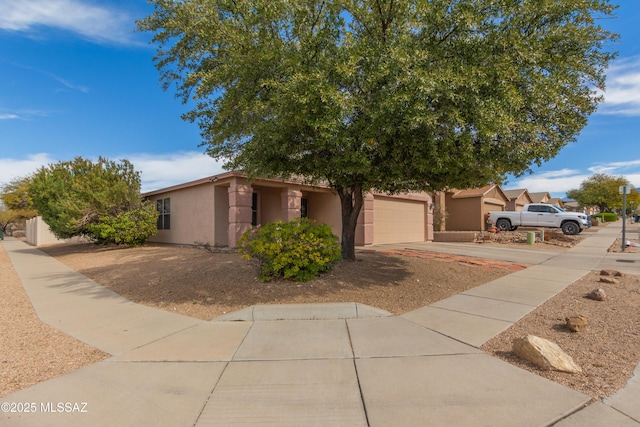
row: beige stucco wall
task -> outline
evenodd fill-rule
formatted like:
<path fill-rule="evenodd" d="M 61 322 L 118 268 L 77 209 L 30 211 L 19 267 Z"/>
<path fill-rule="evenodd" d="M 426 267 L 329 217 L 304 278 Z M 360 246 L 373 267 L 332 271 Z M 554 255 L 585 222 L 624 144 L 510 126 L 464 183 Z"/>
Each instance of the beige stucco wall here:
<path fill-rule="evenodd" d="M 251 228 L 251 203 L 252 193 L 256 193 L 258 198 L 257 224 L 261 225 L 281 220 L 286 221 L 300 216 L 301 198 L 307 198 L 307 213 L 309 218 L 330 226 L 334 234 L 341 237 L 341 210 L 339 197 L 330 189 L 274 180 L 257 180 L 251 183 L 240 174 L 228 173 L 180 185 L 163 190 L 147 193 L 147 198 L 154 203 L 160 199 L 171 198 L 171 230 L 160 230 L 149 241 L 176 244 L 214 244 L 224 246 L 234 246 L 242 232 Z M 360 217 L 356 233 L 356 245 L 364 245 L 373 243 L 375 234 L 374 223 L 375 213 L 373 207 L 374 195 L 368 194 Z M 425 236 L 426 240 L 433 240 L 433 231 L 432 198 L 426 193 L 403 194 L 391 198 L 418 201 L 424 206 L 424 232 L 417 233 Z M 402 221 L 402 215 L 398 215 L 398 221 Z"/>
<path fill-rule="evenodd" d="M 65 242 L 65 239 L 58 239 L 52 232 L 47 224 L 43 220 L 39 215 L 38 217 L 33 218 L 26 221 L 25 232 L 26 242 L 34 246 L 37 246 L 53 244 Z"/>
<path fill-rule="evenodd" d="M 170 212 L 171 226 L 170 230 L 158 230 L 158 234 L 148 240 L 152 242 L 157 242 L 179 244 L 214 244 L 221 240 L 216 240 L 216 224 L 214 220 L 215 204 L 215 188 L 213 184 L 201 185 L 168 192 L 148 198 L 154 203 L 159 199 L 170 198 Z"/>
<path fill-rule="evenodd" d="M 258 224 L 262 225 L 273 222 L 284 221 L 281 207 L 282 199 L 282 188 L 262 187 L 254 186 L 254 190 L 258 195 Z"/>
<path fill-rule="evenodd" d="M 342 228 L 340 198 L 336 195 L 329 192 L 303 192 L 303 197 L 308 198 L 308 217 L 320 223 L 324 223 L 330 226 L 333 233 L 340 237 Z"/>
<path fill-rule="evenodd" d="M 229 195 L 227 187 L 214 187 L 214 243 L 219 246 L 228 246 L 229 228 Z"/>
<path fill-rule="evenodd" d="M 481 215 L 480 204 L 479 198 L 467 198 L 455 199 L 451 197 L 453 193 L 447 193 L 445 203 L 447 215 L 446 225 L 446 229 L 450 231 L 477 231 L 482 230 L 482 225 L 478 219 Z"/>
<path fill-rule="evenodd" d="M 509 211 L 521 211 L 523 208 L 525 204 L 531 203 L 531 198 L 527 197 L 526 193 L 522 193 L 522 194 L 518 196 L 519 197 L 506 203 L 506 210 Z"/>

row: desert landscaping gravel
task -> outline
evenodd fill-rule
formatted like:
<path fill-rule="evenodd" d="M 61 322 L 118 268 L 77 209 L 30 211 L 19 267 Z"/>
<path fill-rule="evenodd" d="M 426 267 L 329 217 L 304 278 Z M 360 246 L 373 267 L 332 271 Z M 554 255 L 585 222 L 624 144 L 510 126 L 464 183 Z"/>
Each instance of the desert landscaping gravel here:
<path fill-rule="evenodd" d="M 400 314 L 426 305 L 495 279 L 523 267 L 471 259 L 411 252 L 386 254 L 364 252 L 358 253 L 359 261 L 339 263 L 331 272 L 307 283 L 280 281 L 261 283 L 256 278 L 256 266 L 227 251 L 212 253 L 202 248 L 154 245 L 130 249 L 81 244 L 64 244 L 42 248 L 46 252 L 77 271 L 137 303 L 207 320 L 228 312 L 256 304 L 334 302 L 358 302 Z M 524 369 L 585 393 L 596 399 L 610 395 L 623 386 L 640 360 L 640 277 L 625 275 L 617 286 L 598 282 L 598 272 L 593 272 L 575 283 L 483 346 L 485 351 Z M 108 355 L 41 323 L 38 319 L 4 251 L 0 244 L 0 320 L 3 326 L 0 335 L 0 397 L 20 389 L 106 358 Z M 528 333 L 555 341 L 584 369 L 582 375 L 543 371 L 511 355 L 511 339 Z M 583 314 L 590 323 L 585 332 L 571 333 L 564 325 L 564 317 Z M 607 301 L 593 301 L 584 296 L 595 288 L 604 288 L 607 294 Z M 567 249 L 553 244 L 535 243 L 535 249 L 556 251 Z M 532 249 L 513 238 L 501 244 Z"/>
<path fill-rule="evenodd" d="M 109 355 L 69 336 L 60 331 L 41 322 L 38 318 L 2 245 L 0 245 L 0 397 L 38 383 L 75 370 L 92 363 L 106 359 Z"/>

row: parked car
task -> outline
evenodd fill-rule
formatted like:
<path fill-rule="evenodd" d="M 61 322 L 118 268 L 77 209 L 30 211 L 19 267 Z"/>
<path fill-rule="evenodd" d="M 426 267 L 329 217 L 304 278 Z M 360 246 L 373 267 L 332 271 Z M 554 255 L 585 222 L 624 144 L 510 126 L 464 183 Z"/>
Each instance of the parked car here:
<path fill-rule="evenodd" d="M 561 228 L 563 233 L 567 235 L 575 235 L 590 227 L 590 223 L 587 215 L 582 213 L 568 212 L 557 206 L 539 203 L 532 203 L 524 206 L 522 210 L 517 212 L 501 211 L 490 211 L 488 215 L 488 222 L 495 225 L 500 231 L 512 231 L 516 229 L 520 226 L 529 227 L 538 227 Z"/>

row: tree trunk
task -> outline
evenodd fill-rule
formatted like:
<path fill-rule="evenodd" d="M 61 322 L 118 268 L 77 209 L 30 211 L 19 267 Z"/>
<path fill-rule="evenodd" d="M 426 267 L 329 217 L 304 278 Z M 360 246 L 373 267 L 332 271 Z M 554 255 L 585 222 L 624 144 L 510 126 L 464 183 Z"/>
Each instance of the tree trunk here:
<path fill-rule="evenodd" d="M 355 250 L 355 235 L 358 217 L 363 204 L 364 198 L 361 184 L 356 184 L 349 186 L 335 186 L 340 198 L 341 204 L 342 231 L 341 234 L 341 252 L 343 260 L 356 261 Z"/>

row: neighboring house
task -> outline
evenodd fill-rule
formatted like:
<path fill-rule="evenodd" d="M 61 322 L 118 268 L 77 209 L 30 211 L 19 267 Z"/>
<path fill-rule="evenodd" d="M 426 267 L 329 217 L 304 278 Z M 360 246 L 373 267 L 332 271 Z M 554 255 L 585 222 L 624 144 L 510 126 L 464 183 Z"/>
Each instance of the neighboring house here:
<path fill-rule="evenodd" d="M 487 227 L 486 216 L 489 211 L 500 211 L 505 210 L 509 199 L 502 189 L 496 184 L 492 184 L 476 189 L 454 190 L 450 191 L 445 194 L 446 226 L 446 231 L 484 231 Z"/>
<path fill-rule="evenodd" d="M 550 193 L 546 192 L 537 192 L 535 193 L 530 193 L 531 199 L 532 199 L 532 203 L 548 203 L 551 198 Z"/>
<path fill-rule="evenodd" d="M 506 195 L 509 200 L 507 203 L 506 208 L 507 211 L 521 211 L 525 204 L 534 203 L 527 189 L 514 189 L 512 190 L 503 190 L 504 194 Z"/>
<path fill-rule="evenodd" d="M 550 198 L 546 203 L 554 205 L 559 207 L 563 209 L 565 209 L 565 205 L 562 199 L 560 198 Z"/>
<path fill-rule="evenodd" d="M 308 185 L 292 180 L 257 179 L 250 183 L 245 175 L 237 172 L 230 172 L 146 193 L 143 197 L 155 203 L 159 211 L 158 234 L 148 241 L 178 244 L 206 244 L 234 247 L 242 234 L 249 228 L 280 220 L 288 221 L 298 217 L 306 217 L 329 225 L 337 236 L 341 236 L 341 208 L 339 198 L 331 188 L 319 185 Z M 356 245 L 425 241 L 433 239 L 432 197 L 426 193 L 414 193 L 391 196 L 376 193 L 367 195 L 358 222 L 356 233 Z"/>
<path fill-rule="evenodd" d="M 564 209 L 571 212 L 582 212 L 582 209 L 577 201 L 573 200 L 568 200 L 563 202 L 564 206 Z"/>
<path fill-rule="evenodd" d="M 593 207 L 588 207 L 588 208 L 581 206 L 577 201 L 570 199 L 566 199 L 568 200 L 563 200 L 562 208 L 568 211 L 584 213 L 588 215 L 593 215 L 597 213 L 597 208 Z"/>

